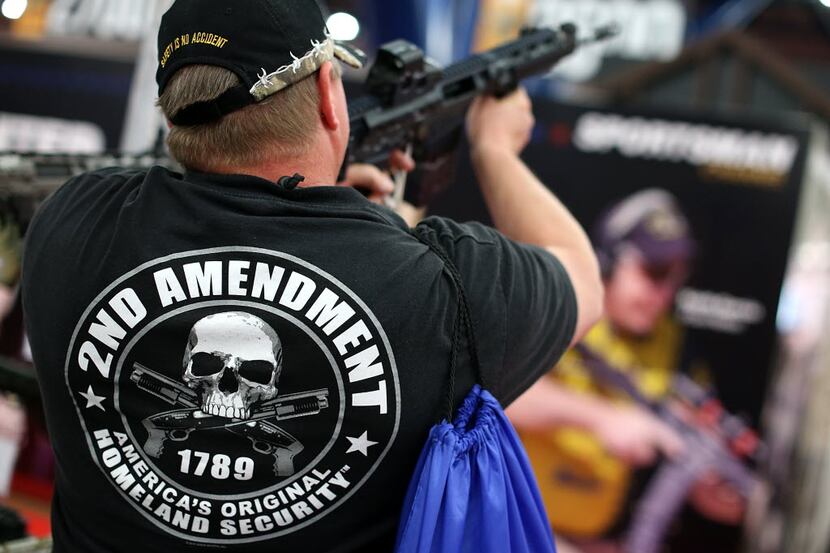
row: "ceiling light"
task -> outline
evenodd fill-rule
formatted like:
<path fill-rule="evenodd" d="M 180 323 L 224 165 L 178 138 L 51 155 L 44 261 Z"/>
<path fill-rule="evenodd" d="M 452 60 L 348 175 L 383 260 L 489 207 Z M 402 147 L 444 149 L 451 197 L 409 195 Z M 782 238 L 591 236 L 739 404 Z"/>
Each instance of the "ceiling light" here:
<path fill-rule="evenodd" d="M 347 41 L 354 40 L 358 35 L 360 31 L 360 26 L 358 20 L 350 14 L 343 12 L 339 12 L 331 15 L 328 19 L 326 24 L 332 36 L 335 40 L 340 40 Z"/>
<path fill-rule="evenodd" d="M 0 8 L 0 13 L 8 19 L 19 19 L 23 14 L 27 8 L 28 4 L 28 0 L 5 0 Z"/>

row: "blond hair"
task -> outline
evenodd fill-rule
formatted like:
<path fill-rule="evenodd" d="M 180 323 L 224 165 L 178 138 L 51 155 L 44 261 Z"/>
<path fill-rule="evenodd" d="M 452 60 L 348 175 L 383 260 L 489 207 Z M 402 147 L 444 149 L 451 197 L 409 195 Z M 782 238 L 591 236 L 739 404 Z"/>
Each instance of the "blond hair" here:
<path fill-rule="evenodd" d="M 167 140 L 171 155 L 186 168 L 207 171 L 223 168 L 234 168 L 256 166 L 275 156 L 286 157 L 306 154 L 311 146 L 311 140 L 318 125 L 319 96 L 316 72 L 308 77 L 261 101 L 231 113 L 214 122 L 192 126 L 173 126 Z M 194 103 L 214 99 L 241 82 L 235 73 L 221 67 L 206 65 L 191 65 L 180 69 L 172 78 L 156 103 L 169 120 L 182 109 Z M 340 78 L 339 65 L 334 62 L 332 76 Z"/>

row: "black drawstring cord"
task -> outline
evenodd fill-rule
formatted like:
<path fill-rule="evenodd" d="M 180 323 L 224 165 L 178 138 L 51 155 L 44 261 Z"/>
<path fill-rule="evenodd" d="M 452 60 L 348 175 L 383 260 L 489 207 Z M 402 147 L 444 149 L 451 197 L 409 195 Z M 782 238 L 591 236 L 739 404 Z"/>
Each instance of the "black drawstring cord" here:
<path fill-rule="evenodd" d="M 473 365 L 477 381 L 483 388 L 487 388 L 481 371 L 473 322 L 461 276 L 454 264 L 444 249 L 430 238 L 421 237 L 418 233 L 413 233 L 419 240 L 430 248 L 442 261 L 451 278 L 458 297 L 457 314 L 454 324 L 452 350 L 450 362 L 450 370 L 447 395 L 447 420 L 451 422 L 453 414 L 456 372 L 460 326 L 464 325 L 470 353 L 470 359 Z"/>

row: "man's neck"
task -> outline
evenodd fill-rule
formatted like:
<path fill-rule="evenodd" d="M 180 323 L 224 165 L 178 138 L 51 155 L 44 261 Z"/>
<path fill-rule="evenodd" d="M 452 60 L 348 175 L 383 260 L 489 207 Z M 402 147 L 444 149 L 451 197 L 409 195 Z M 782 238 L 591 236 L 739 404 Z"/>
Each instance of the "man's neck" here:
<path fill-rule="evenodd" d="M 253 166 L 218 168 L 212 172 L 223 174 L 243 174 L 256 176 L 275 183 L 282 177 L 297 174 L 303 175 L 304 181 L 298 186 L 305 187 L 336 185 L 342 160 L 337 160 L 334 150 L 331 145 L 319 140 L 320 143 L 309 149 L 306 153 L 297 155 L 277 155 L 261 164 Z"/>

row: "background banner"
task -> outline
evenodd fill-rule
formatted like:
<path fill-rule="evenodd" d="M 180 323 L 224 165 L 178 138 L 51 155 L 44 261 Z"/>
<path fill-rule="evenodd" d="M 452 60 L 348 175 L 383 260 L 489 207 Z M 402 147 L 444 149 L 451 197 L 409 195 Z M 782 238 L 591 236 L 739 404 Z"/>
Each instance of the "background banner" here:
<path fill-rule="evenodd" d="M 671 289 L 662 310 L 644 336 L 623 335 L 610 313 L 585 339 L 586 349 L 569 353 L 551 374 L 564 385 L 617 401 L 634 397 L 623 388 L 600 380 L 609 370 L 623 372 L 646 397 L 663 405 L 656 413 L 683 437 L 688 454 L 680 460 L 634 471 L 611 456 L 588 432 L 556 429 L 545 435 L 523 435 L 556 533 L 574 540 L 582 551 L 595 551 L 590 544 L 613 542 L 629 553 L 656 553 L 664 542 L 674 551 L 736 552 L 748 499 L 759 481 L 754 470 L 760 456 L 739 450 L 756 439 L 737 430 L 742 420 L 758 425 L 776 353 L 776 314 L 791 245 L 809 138 L 807 127 L 796 120 L 758 120 L 695 115 L 676 111 L 606 109 L 539 101 L 535 103 L 537 126 L 523 159 L 589 231 L 602 258 L 622 259 L 621 249 L 632 248 L 658 259 L 660 239 L 682 253 L 680 264 L 641 261 L 656 290 Z M 431 205 L 431 212 L 459 219 L 491 222 L 465 155 L 460 156 L 457 182 Z M 627 294 L 609 280 L 614 269 L 606 269 L 606 303 Z M 667 405 L 679 397 L 686 414 L 676 420 Z M 670 215 L 649 216 L 649 203 L 668 206 Z M 633 294 L 629 309 L 656 309 L 646 305 Z M 718 409 L 714 397 L 739 418 L 731 418 Z M 622 238 L 607 241 L 607 236 L 616 232 Z M 691 377 L 679 385 L 677 374 Z"/>
<path fill-rule="evenodd" d="M 729 119 L 671 112 L 608 110 L 536 100 L 534 108 L 537 124 L 532 141 L 522 156 L 539 178 L 558 196 L 590 233 L 601 214 L 615 203 L 639 191 L 657 187 L 674 195 L 690 223 L 697 248 L 689 281 L 677 298 L 677 315 L 687 329 L 682 368 L 707 372 L 727 408 L 758 421 L 776 342 L 775 319 L 794 226 L 808 142 L 807 127 L 791 119 L 766 121 Z M 465 154 L 460 156 L 457 182 L 430 206 L 433 214 L 491 223 Z"/>

